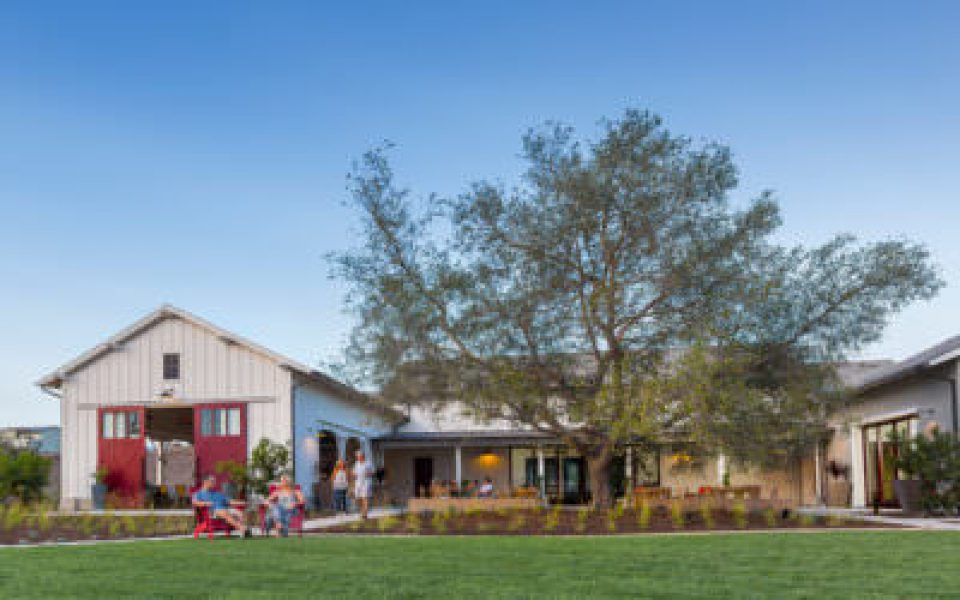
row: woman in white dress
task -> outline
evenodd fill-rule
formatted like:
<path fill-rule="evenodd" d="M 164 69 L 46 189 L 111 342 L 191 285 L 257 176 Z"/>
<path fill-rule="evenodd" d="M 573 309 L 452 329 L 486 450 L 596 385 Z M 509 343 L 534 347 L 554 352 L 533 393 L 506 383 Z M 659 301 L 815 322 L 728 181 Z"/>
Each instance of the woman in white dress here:
<path fill-rule="evenodd" d="M 361 515 L 362 519 L 367 519 L 369 507 L 369 501 L 372 494 L 373 480 L 374 471 L 372 464 L 367 461 L 362 451 L 356 451 L 356 461 L 353 466 L 352 473 L 352 477 L 354 485 L 354 496 L 360 506 Z"/>

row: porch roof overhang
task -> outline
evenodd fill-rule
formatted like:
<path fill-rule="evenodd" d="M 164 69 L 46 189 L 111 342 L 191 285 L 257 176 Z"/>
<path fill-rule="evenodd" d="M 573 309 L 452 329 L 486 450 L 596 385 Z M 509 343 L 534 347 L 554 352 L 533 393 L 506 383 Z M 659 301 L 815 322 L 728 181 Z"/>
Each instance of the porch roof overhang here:
<path fill-rule="evenodd" d="M 453 432 L 423 432 L 397 433 L 376 438 L 376 443 L 383 449 L 446 447 L 474 447 L 497 446 L 534 447 L 542 445 L 563 445 L 562 441 L 555 436 L 538 432 L 524 431 L 457 431 Z"/>

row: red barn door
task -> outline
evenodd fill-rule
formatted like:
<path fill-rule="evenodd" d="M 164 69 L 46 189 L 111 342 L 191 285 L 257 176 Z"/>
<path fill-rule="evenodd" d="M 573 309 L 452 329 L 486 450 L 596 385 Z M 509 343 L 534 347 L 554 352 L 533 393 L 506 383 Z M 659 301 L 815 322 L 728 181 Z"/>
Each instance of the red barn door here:
<path fill-rule="evenodd" d="M 194 405 L 194 445 L 197 465 L 196 474 L 198 480 L 209 474 L 217 476 L 218 484 L 225 482 L 228 476 L 216 472 L 217 462 L 230 461 L 246 464 L 247 458 L 247 416 L 246 405 L 242 403 L 213 403 Z"/>
<path fill-rule="evenodd" d="M 108 491 L 127 498 L 137 498 L 143 493 L 144 483 L 145 450 L 144 431 L 144 407 L 102 407 L 98 409 L 98 469 L 105 469 L 107 473 L 105 481 Z"/>

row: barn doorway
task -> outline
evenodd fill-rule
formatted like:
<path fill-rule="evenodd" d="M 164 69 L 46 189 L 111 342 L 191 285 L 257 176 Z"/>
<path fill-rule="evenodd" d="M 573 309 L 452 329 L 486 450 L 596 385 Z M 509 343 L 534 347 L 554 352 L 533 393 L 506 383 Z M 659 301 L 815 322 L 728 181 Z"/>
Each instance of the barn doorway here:
<path fill-rule="evenodd" d="M 196 455 L 194 441 L 194 411 L 192 406 L 175 405 L 150 407 L 145 410 L 145 478 L 146 502 L 157 508 L 182 508 L 189 505 L 189 494 L 196 481 Z"/>

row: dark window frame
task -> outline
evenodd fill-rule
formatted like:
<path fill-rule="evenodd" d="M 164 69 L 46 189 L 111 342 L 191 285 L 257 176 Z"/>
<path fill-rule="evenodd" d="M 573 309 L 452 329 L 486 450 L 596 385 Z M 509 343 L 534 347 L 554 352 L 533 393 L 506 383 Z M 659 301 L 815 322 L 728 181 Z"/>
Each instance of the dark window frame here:
<path fill-rule="evenodd" d="M 179 380 L 181 375 L 181 362 L 179 353 L 164 353 L 162 359 L 163 379 L 166 381 L 172 381 Z"/>

